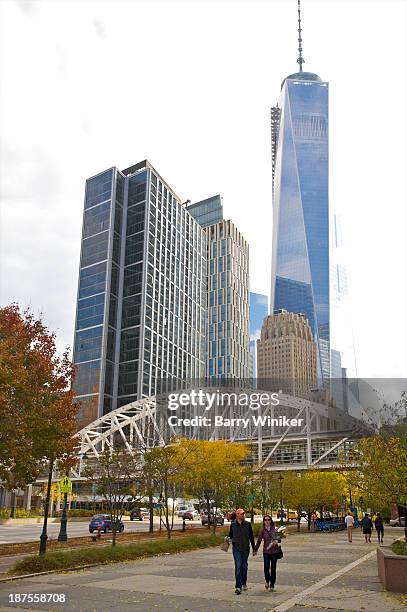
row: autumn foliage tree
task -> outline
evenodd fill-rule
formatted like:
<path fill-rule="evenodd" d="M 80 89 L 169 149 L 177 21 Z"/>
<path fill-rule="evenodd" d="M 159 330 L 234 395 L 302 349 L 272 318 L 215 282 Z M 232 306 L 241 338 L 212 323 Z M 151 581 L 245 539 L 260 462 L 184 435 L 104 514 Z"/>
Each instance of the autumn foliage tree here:
<path fill-rule="evenodd" d="M 296 510 L 300 520 L 302 510 L 306 512 L 308 521 L 308 529 L 310 529 L 312 516 L 316 511 L 321 511 L 325 507 L 333 509 L 338 507 L 345 491 L 345 481 L 342 475 L 337 472 L 323 471 L 321 470 L 311 469 L 303 472 L 298 475 L 296 472 L 288 472 L 284 475 L 283 486 L 283 495 L 288 508 Z"/>
<path fill-rule="evenodd" d="M 210 514 L 212 505 L 214 517 L 212 524 L 213 531 L 216 532 L 216 512 L 230 497 L 232 492 L 244 479 L 244 469 L 240 463 L 248 456 L 248 449 L 244 444 L 221 441 L 190 440 L 183 439 L 181 443 L 187 458 L 185 463 L 188 468 L 184 476 L 184 485 L 187 492 L 205 501 L 208 514 L 208 529 L 210 525 Z"/>
<path fill-rule="evenodd" d="M 75 369 L 69 359 L 67 350 L 59 357 L 56 348 L 55 335 L 49 331 L 40 318 L 36 318 L 29 310 L 22 312 L 16 303 L 0 309 L 0 478 L 10 490 L 25 486 L 35 480 L 46 461 L 51 472 L 56 460 L 67 466 L 73 454 L 75 447 L 73 436 L 76 430 L 75 419 L 77 409 L 73 401 L 73 394 L 71 387 Z"/>

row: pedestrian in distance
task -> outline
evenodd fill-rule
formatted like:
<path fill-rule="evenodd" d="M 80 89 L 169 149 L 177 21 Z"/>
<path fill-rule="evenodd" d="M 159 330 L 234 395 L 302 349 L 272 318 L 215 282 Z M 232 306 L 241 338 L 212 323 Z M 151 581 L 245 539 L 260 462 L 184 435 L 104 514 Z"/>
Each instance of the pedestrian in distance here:
<path fill-rule="evenodd" d="M 265 586 L 266 590 L 274 591 L 276 579 L 276 573 L 277 563 L 279 556 L 279 539 L 277 530 L 271 516 L 266 514 L 263 518 L 263 527 L 259 532 L 256 544 L 256 553 L 258 550 L 263 540 L 263 554 L 264 568 Z"/>
<path fill-rule="evenodd" d="M 374 521 L 375 528 L 376 530 L 379 543 L 383 543 L 384 529 L 384 523 L 383 518 L 382 518 L 380 513 L 378 512 Z"/>
<path fill-rule="evenodd" d="M 365 514 L 362 520 L 362 529 L 363 533 L 365 536 L 365 540 L 366 544 L 371 542 L 371 537 L 373 525 L 372 521 L 368 513 L 365 513 Z"/>
<path fill-rule="evenodd" d="M 253 532 L 251 523 L 245 520 L 245 513 L 244 509 L 240 508 L 236 510 L 236 518 L 231 523 L 229 533 L 229 539 L 232 543 L 235 568 L 235 593 L 240 595 L 242 591 L 247 591 L 248 558 L 250 553 L 250 545 L 252 546 L 253 556 L 257 555 Z"/>
<path fill-rule="evenodd" d="M 345 524 L 347 529 L 348 541 L 348 542 L 352 543 L 352 534 L 354 526 L 354 519 L 353 515 L 349 512 L 345 518 Z"/>

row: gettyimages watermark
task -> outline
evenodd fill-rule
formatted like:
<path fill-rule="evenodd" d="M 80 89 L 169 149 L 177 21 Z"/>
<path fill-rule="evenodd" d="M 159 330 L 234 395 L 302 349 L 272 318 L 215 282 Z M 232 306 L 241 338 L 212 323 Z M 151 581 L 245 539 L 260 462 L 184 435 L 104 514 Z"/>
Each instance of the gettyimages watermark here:
<path fill-rule="evenodd" d="M 168 424 L 177 427 L 238 427 L 247 428 L 251 423 L 256 427 L 297 427 L 303 424 L 304 418 L 292 418 L 286 415 L 273 416 L 269 414 L 261 415 L 262 409 L 279 406 L 280 401 L 278 392 L 236 392 L 216 390 L 212 392 L 201 389 L 197 390 L 175 392 L 168 395 L 167 408 L 170 413 L 175 413 L 168 416 Z M 221 409 L 230 408 L 229 414 L 215 414 Z M 201 414 L 190 414 L 192 409 L 200 410 Z M 181 414 L 188 408 L 189 415 Z M 246 414 L 235 414 L 242 412 Z"/>

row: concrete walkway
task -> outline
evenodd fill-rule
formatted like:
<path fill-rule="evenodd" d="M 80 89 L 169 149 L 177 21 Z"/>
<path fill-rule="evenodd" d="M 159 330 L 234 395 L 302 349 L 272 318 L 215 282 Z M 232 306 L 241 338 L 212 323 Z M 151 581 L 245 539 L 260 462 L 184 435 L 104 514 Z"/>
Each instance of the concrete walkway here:
<path fill-rule="evenodd" d="M 333 534 L 291 534 L 284 542 L 284 559 L 278 562 L 276 592 L 268 593 L 263 587 L 262 555 L 249 560 L 249 591 L 239 596 L 234 594 L 232 555 L 215 548 L 176 555 L 165 555 L 140 561 L 117 564 L 64 574 L 54 574 L 0 584 L 0 611 L 15 609 L 34 610 L 63 610 L 87 612 L 134 611 L 162 611 L 219 612 L 237 610 L 286 612 L 335 610 L 381 612 L 406 610 L 406 601 L 403 597 L 384 592 L 377 576 L 376 557 L 376 543 L 364 544 L 360 530 L 355 530 L 353 544 L 348 543 L 344 532 Z M 10 603 L 10 593 L 65 593 L 67 603 Z M 385 535 L 387 542 L 402 534 L 388 528 Z"/>

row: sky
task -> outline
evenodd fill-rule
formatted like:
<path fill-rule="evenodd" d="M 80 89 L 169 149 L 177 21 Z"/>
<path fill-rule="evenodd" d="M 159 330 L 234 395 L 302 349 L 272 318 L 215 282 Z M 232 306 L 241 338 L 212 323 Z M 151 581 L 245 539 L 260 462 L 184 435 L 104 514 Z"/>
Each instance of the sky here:
<path fill-rule="evenodd" d="M 270 128 L 270 107 L 277 102 L 283 77 L 297 71 L 296 0 L 104 0 L 0 1 L 1 36 L 0 61 L 0 181 L 1 195 L 0 240 L 0 301 L 3 306 L 13 300 L 42 314 L 47 325 L 57 334 L 58 347 L 72 346 L 77 286 L 85 179 L 114 165 L 121 169 L 147 158 L 183 200 L 196 201 L 220 192 L 226 217 L 234 221 L 250 244 L 250 290 L 268 296 L 270 289 L 272 218 Z M 315 72 L 330 83 L 330 204 L 341 217 L 345 244 L 358 375 L 365 377 L 407 377 L 407 243 L 406 239 L 407 95 L 407 2 L 403 0 L 303 0 L 303 24 L 304 70 Z"/>

